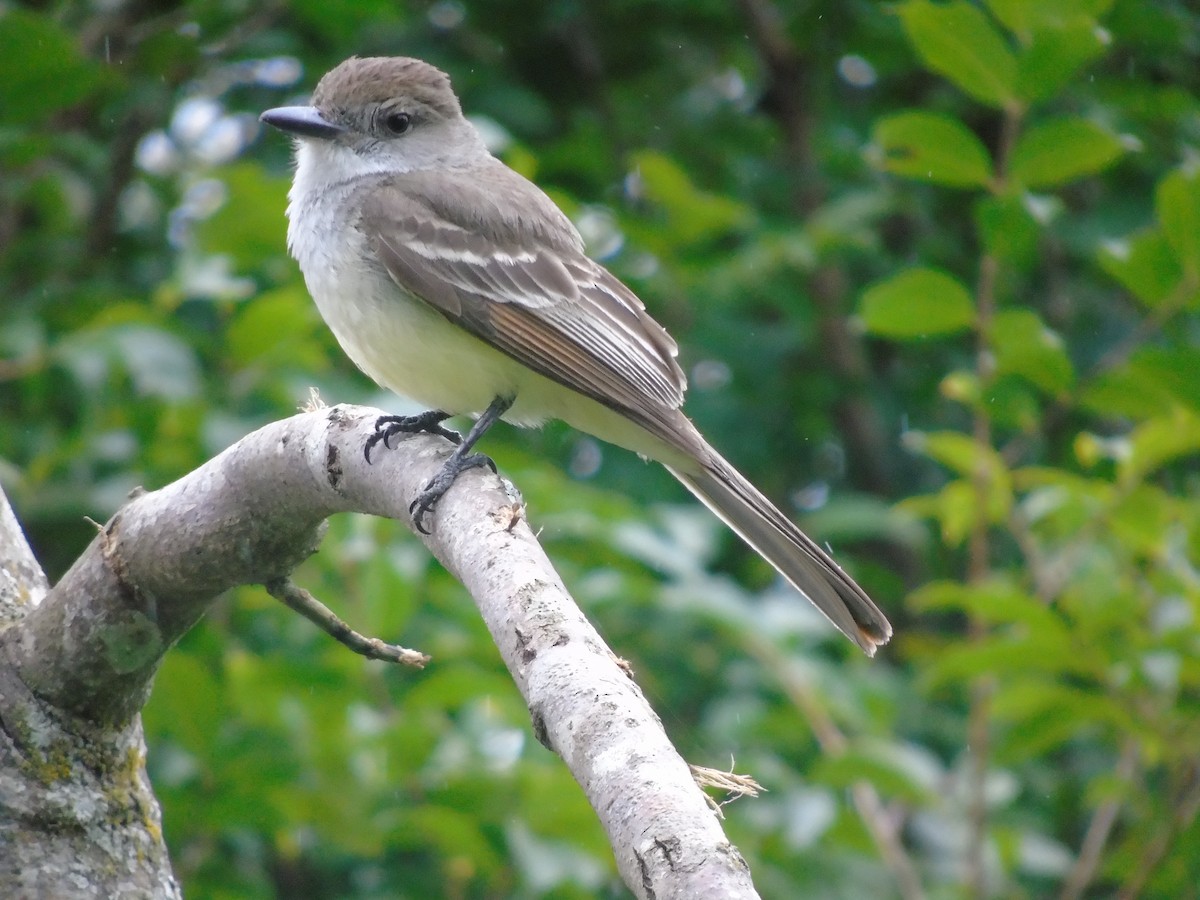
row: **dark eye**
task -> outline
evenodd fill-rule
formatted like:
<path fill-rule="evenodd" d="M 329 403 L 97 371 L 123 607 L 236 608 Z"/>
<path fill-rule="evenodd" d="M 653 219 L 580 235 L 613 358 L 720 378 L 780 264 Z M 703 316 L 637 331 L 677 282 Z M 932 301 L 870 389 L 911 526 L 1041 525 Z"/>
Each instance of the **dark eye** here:
<path fill-rule="evenodd" d="M 388 114 L 384 119 L 383 123 L 386 129 L 394 135 L 401 135 L 410 130 L 412 122 L 409 114 L 402 112 L 396 112 Z"/>

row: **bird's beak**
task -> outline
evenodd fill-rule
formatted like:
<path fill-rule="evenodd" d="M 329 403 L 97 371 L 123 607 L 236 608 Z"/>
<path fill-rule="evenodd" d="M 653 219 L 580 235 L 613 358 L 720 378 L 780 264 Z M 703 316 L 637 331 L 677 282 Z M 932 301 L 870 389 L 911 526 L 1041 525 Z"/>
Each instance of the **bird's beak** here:
<path fill-rule="evenodd" d="M 323 117 L 316 107 L 308 106 L 293 106 L 269 109 L 260 115 L 260 121 L 286 132 L 298 136 L 329 140 L 334 138 L 345 131 L 343 127 L 329 121 Z"/>

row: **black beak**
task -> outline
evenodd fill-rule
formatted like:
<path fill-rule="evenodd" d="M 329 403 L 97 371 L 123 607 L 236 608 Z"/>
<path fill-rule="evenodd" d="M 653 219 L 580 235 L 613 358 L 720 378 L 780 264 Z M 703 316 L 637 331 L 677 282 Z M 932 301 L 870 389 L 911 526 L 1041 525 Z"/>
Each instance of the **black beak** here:
<path fill-rule="evenodd" d="M 345 132 L 344 128 L 325 119 L 315 107 L 307 106 L 295 106 L 269 109 L 260 115 L 260 121 L 291 134 L 298 136 L 329 140 Z"/>

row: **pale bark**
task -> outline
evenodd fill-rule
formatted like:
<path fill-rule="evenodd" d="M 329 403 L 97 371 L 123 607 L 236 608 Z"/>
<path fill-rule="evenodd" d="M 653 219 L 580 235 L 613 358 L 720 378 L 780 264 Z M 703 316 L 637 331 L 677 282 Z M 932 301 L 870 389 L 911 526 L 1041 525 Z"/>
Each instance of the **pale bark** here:
<path fill-rule="evenodd" d="M 18 886 L 15 896 L 178 897 L 162 838 L 158 806 L 146 777 L 139 713 L 161 658 L 223 590 L 239 584 L 278 582 L 316 548 L 326 516 L 354 510 L 408 521 L 407 507 L 450 450 L 446 440 L 427 436 L 410 437 L 366 464 L 361 450 L 379 412 L 364 408 L 336 407 L 307 413 L 262 428 L 186 477 L 160 490 L 134 497 L 109 521 L 69 572 L 38 604 L 45 582 L 12 519 L 0 515 L 0 600 L 16 623 L 0 633 L 0 884 Z M 426 546 L 469 590 L 530 709 L 535 735 L 565 760 L 609 834 L 622 877 L 637 896 L 648 898 L 755 898 L 747 866 L 730 842 L 637 686 L 572 601 L 525 521 L 519 503 L 491 473 L 475 469 L 463 475 L 432 514 Z"/>

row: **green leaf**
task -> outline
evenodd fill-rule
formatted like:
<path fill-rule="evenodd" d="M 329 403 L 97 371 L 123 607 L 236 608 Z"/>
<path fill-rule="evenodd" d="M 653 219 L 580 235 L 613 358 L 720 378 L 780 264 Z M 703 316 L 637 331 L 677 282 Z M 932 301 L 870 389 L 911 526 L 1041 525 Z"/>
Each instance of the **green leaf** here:
<path fill-rule="evenodd" d="M 99 66 L 84 58 L 76 38 L 48 18 L 22 10 L 0 11 L 0 60 L 4 60 L 3 76 L 0 80 L 0 121 L 10 124 L 40 122 L 62 109 L 82 101 L 101 85 L 108 73 Z"/>
<path fill-rule="evenodd" d="M 1039 28 L 1033 32 L 1032 39 L 1027 48 L 1019 57 L 1017 91 L 1024 100 L 1031 102 L 1042 101 L 1054 96 L 1086 65 L 1103 55 L 1109 45 L 1108 34 L 1089 18 L 1084 17 L 1063 26 Z"/>
<path fill-rule="evenodd" d="M 972 526 L 982 515 L 990 522 L 1003 522 L 1012 506 L 1013 494 L 1011 473 L 1003 459 L 992 447 L 982 445 L 969 435 L 950 431 L 926 433 L 911 431 L 904 436 L 904 447 L 933 459 L 960 475 L 962 479 L 947 484 L 939 494 L 936 514 L 948 542 L 956 543 L 966 536 Z M 977 480 L 981 475 L 985 480 L 985 509 L 980 509 Z"/>
<path fill-rule="evenodd" d="M 1102 373 L 1083 387 L 1080 399 L 1081 406 L 1105 417 L 1125 416 L 1137 422 L 1167 412 L 1173 406 L 1174 398 L 1153 379 L 1148 379 L 1125 368 L 1112 372 Z"/>
<path fill-rule="evenodd" d="M 1195 350 L 1189 347 L 1173 348 L 1144 347 L 1135 352 L 1125 366 L 1100 376 L 1083 396 L 1084 403 L 1099 414 L 1107 416 L 1122 415 L 1139 422 L 1150 416 L 1164 415 L 1179 404 L 1200 415 L 1200 368 Z"/>
<path fill-rule="evenodd" d="M 910 339 L 953 334 L 969 328 L 974 321 L 975 311 L 970 293 L 960 281 L 945 272 L 929 268 L 913 268 L 870 286 L 861 297 L 859 315 L 870 333 L 895 339 Z"/>
<path fill-rule="evenodd" d="M 703 191 L 692 184 L 686 173 L 675 161 L 664 155 L 653 151 L 643 151 L 634 155 L 633 166 L 640 178 L 645 197 L 659 206 L 667 214 L 667 227 L 672 230 L 674 238 L 683 244 L 720 237 L 746 224 L 751 217 L 748 207 L 728 197 Z"/>
<path fill-rule="evenodd" d="M 1193 280 L 1200 278 L 1200 169 L 1185 170 L 1179 169 L 1169 174 L 1159 183 L 1156 193 L 1156 212 L 1166 238 L 1187 276 Z"/>
<path fill-rule="evenodd" d="M 297 283 L 257 296 L 243 306 L 226 332 L 226 345 L 231 362 L 244 367 L 271 367 L 292 366 L 316 372 L 323 367 L 325 358 L 321 341 L 316 338 L 320 325 L 316 308 L 301 285 Z"/>
<path fill-rule="evenodd" d="M 936 4 L 925 0 L 910 0 L 898 8 L 907 36 L 927 67 L 951 81 L 969 95 L 990 106 L 1001 108 L 1016 105 L 1017 60 L 1000 33 L 982 11 L 964 0 Z"/>
<path fill-rule="evenodd" d="M 1158 308 L 1176 289 L 1182 277 L 1182 270 L 1169 242 L 1161 231 L 1156 229 L 1144 231 L 1130 238 L 1105 242 L 1098 257 L 1101 268 L 1119 282 L 1148 309 Z"/>
<path fill-rule="evenodd" d="M 995 18 L 1011 31 L 1025 39 L 1032 30 L 1064 27 L 1082 19 L 1093 21 L 1111 8 L 1113 0 L 986 0 L 986 5 Z"/>
<path fill-rule="evenodd" d="M 992 447 L 981 444 L 969 435 L 952 431 L 936 432 L 909 432 L 905 437 L 905 447 L 932 458 L 968 480 L 972 480 L 982 473 L 992 487 L 991 506 L 998 510 L 1007 510 L 1011 491 L 1011 476 L 1005 461 Z"/>
<path fill-rule="evenodd" d="M 881 118 L 876 124 L 873 133 L 873 142 L 880 155 L 879 165 L 887 171 L 903 176 L 953 187 L 985 187 L 992 178 L 991 159 L 981 141 L 958 119 L 945 114 L 919 111 L 906 111 Z"/>
<path fill-rule="evenodd" d="M 196 232 L 200 246 L 207 252 L 230 255 L 239 271 L 253 270 L 263 265 L 265 261 L 282 257 L 286 251 L 286 220 L 284 216 L 288 184 L 286 180 L 269 176 L 259 164 L 239 161 L 216 172 L 229 190 L 225 203 L 214 215 L 198 224 Z"/>
<path fill-rule="evenodd" d="M 1034 312 L 1027 310 L 1005 310 L 997 313 L 992 326 L 992 341 L 996 356 L 997 374 L 1010 374 L 1022 377 L 1048 393 L 1057 395 L 1074 384 L 1075 372 L 1060 337 L 1046 326 Z"/>
<path fill-rule="evenodd" d="M 1026 131 L 1019 139 L 1013 152 L 1009 175 L 1016 183 L 1026 188 L 1037 189 L 1056 187 L 1081 177 L 1098 173 L 1107 168 L 1121 156 L 1124 149 L 1118 137 L 1095 123 L 1081 118 L 1062 118 L 1045 122 Z"/>
<path fill-rule="evenodd" d="M 1110 0 L 987 0 L 988 9 L 1007 28 L 1014 33 L 1023 48 L 1019 55 L 1016 88 L 1019 97 L 1028 103 L 1046 100 L 1056 95 L 1085 66 L 1103 54 L 1111 42 L 1110 34 L 1097 23 L 1097 17 L 1108 11 Z"/>
<path fill-rule="evenodd" d="M 1113 538 L 1124 547 L 1149 559 L 1160 559 L 1168 552 L 1168 546 L 1173 539 L 1172 532 L 1174 523 L 1182 521 L 1186 505 L 1156 486 L 1141 484 L 1121 495 L 1119 500 L 1108 512 L 1106 522 Z"/>
<path fill-rule="evenodd" d="M 977 584 L 968 584 L 948 580 L 934 581 L 920 587 L 909 596 L 907 604 L 915 613 L 951 611 L 963 613 L 991 626 L 1015 626 L 1026 633 L 1038 632 L 1053 636 L 1065 645 L 1070 643 L 1070 631 L 1063 619 L 1054 609 L 1025 591 L 1008 579 L 1001 577 L 994 577 Z"/>
<path fill-rule="evenodd" d="M 1119 480 L 1124 484 L 1136 482 L 1157 469 L 1179 458 L 1200 452 L 1200 416 L 1189 410 L 1179 407 L 1167 415 L 1153 418 L 1138 426 L 1130 437 L 1130 450 L 1126 457 L 1121 460 L 1118 469 Z"/>
<path fill-rule="evenodd" d="M 904 435 L 904 446 L 908 449 L 934 459 L 958 474 L 970 478 L 978 471 L 983 457 L 994 457 L 994 452 L 989 448 L 984 448 L 970 435 L 952 431 L 930 432 L 909 431 Z M 1004 466 L 997 457 L 990 460 L 992 465 L 998 465 L 1001 470 Z"/>
<path fill-rule="evenodd" d="M 1022 672 L 1000 682 L 993 700 L 992 713 L 997 721 L 1006 723 L 1005 740 L 1006 753 L 1027 757 L 1077 737 L 1084 730 L 1104 726 L 1120 733 L 1128 733 L 1136 729 L 1136 722 L 1122 706 L 1100 693 L 1065 684 L 1056 678 L 1040 677 Z M 1065 652 L 1072 652 L 1069 646 L 1064 648 Z"/>
<path fill-rule="evenodd" d="M 956 547 L 962 544 L 979 518 L 976 489 L 968 480 L 960 479 L 948 483 L 937 494 L 912 497 L 898 502 L 897 508 L 915 517 L 935 520 L 940 528 L 942 540 L 947 546 Z"/>
<path fill-rule="evenodd" d="M 930 686 L 960 684 L 976 676 L 1003 674 L 1031 674 L 1095 676 L 1099 667 L 1091 654 L 1082 652 L 1077 642 L 1064 642 L 1062 634 L 1031 631 L 1020 635 L 1001 634 L 968 644 L 964 643 L 946 650 L 927 671 L 923 677 Z"/>

